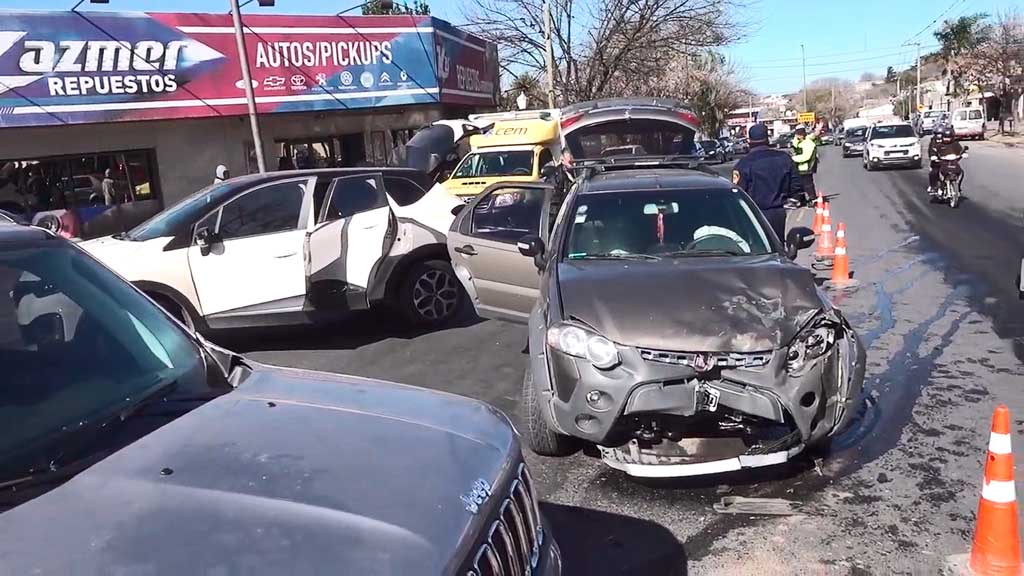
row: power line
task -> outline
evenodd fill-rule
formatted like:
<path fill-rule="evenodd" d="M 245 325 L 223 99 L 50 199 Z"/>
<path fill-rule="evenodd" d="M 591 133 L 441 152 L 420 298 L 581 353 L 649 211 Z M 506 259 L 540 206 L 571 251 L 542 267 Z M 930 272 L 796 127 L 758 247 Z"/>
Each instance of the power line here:
<path fill-rule="evenodd" d="M 807 56 L 807 60 L 816 60 L 826 58 L 830 58 L 838 56 L 847 56 L 859 54 L 865 54 L 876 53 L 884 51 L 893 51 L 905 47 L 905 45 L 896 45 L 892 46 L 878 47 L 870 49 L 812 55 Z M 763 63 L 786 62 L 801 62 L 801 57 L 790 57 L 788 58 L 758 59 L 750 60 L 744 60 L 744 62 Z M 938 44 L 934 44 L 934 47 L 938 47 Z"/>
<path fill-rule="evenodd" d="M 904 54 L 905 50 L 874 56 L 844 60 L 825 62 L 809 63 L 806 65 L 808 68 L 812 67 L 833 66 L 839 64 L 847 64 L 892 58 L 893 57 L 900 57 Z M 753 69 L 773 69 L 800 68 L 802 64 L 793 64 L 789 65 L 753 66 L 744 66 L 744 68 Z"/>
<path fill-rule="evenodd" d="M 954 0 L 950 5 L 937 16 L 927 25 L 918 32 L 909 38 L 903 45 L 910 45 L 912 41 L 928 30 L 933 26 L 938 23 L 940 19 L 948 13 L 959 4 L 966 2 L 966 0 Z"/>

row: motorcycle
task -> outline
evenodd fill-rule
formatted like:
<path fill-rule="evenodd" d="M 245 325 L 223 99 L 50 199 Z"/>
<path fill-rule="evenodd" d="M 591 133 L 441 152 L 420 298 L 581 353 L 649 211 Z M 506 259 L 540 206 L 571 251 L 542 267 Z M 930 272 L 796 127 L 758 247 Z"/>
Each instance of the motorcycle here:
<path fill-rule="evenodd" d="M 951 208 L 957 208 L 962 198 L 961 185 L 963 177 L 963 171 L 960 165 L 960 161 L 968 157 L 967 151 L 969 147 L 964 147 L 962 155 L 948 154 L 941 157 L 933 156 L 929 159 L 933 162 L 940 162 L 939 171 L 939 181 L 937 189 L 931 196 L 932 201 L 948 202 Z"/>

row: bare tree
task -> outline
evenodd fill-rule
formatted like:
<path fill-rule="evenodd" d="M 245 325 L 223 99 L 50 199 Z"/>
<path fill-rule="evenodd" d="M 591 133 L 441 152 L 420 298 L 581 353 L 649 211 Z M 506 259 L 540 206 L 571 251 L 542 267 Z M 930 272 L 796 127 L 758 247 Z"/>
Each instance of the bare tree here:
<path fill-rule="evenodd" d="M 673 63 L 688 62 L 691 57 L 734 42 L 742 37 L 747 29 L 732 17 L 744 0 L 550 0 L 552 12 L 552 36 L 556 92 L 560 103 L 566 103 L 636 93 L 635 86 L 649 86 L 653 80 L 664 77 Z M 465 12 L 468 28 L 499 46 L 502 69 L 514 77 L 524 72 L 540 79 L 545 73 L 544 20 L 543 0 L 483 0 Z"/>

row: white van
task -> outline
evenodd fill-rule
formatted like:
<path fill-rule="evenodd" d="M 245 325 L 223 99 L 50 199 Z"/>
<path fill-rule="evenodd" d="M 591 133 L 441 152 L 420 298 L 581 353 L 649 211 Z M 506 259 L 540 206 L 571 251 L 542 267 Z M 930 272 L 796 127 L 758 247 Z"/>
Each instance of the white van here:
<path fill-rule="evenodd" d="M 978 107 L 958 108 L 953 112 L 951 122 L 955 132 L 957 139 L 961 140 L 969 138 L 974 139 L 984 140 L 985 136 L 985 129 L 984 112 L 982 108 Z"/>

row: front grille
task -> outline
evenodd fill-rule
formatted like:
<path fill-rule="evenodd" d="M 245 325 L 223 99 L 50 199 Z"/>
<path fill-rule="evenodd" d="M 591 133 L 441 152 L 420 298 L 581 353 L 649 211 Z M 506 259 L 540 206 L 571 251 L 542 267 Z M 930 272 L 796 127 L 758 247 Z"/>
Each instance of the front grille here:
<path fill-rule="evenodd" d="M 689 366 L 694 367 L 696 358 L 698 354 L 704 357 L 705 366 L 712 368 L 756 368 L 766 366 L 771 358 L 771 352 L 739 353 L 715 352 L 700 353 L 694 352 L 674 352 L 649 349 L 639 349 L 640 355 L 643 360 L 654 363 Z"/>
<path fill-rule="evenodd" d="M 520 464 L 517 475 L 513 481 L 507 494 L 497 508 L 498 513 L 476 555 L 467 576 L 516 576 L 533 574 L 538 565 L 544 536 L 532 480 L 524 464 Z"/>

